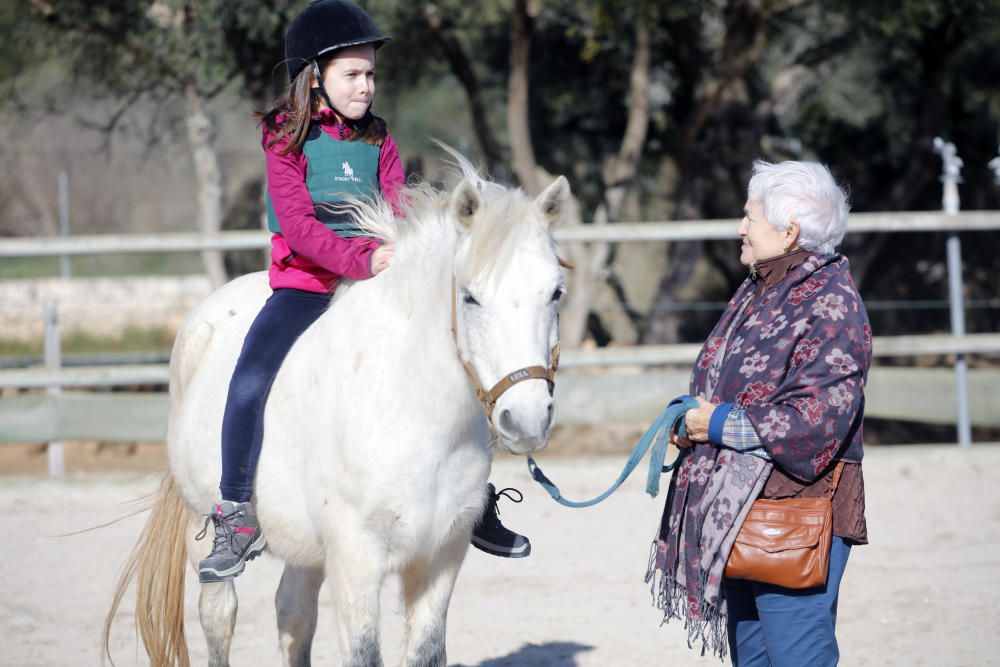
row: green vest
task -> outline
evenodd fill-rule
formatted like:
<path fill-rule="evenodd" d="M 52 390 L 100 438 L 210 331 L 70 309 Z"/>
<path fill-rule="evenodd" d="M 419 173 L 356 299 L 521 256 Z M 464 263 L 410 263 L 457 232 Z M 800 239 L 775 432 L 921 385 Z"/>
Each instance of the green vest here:
<path fill-rule="evenodd" d="M 346 194 L 365 201 L 379 191 L 378 168 L 380 148 L 362 141 L 346 141 L 333 139 L 317 125 L 312 125 L 302 149 L 307 162 L 306 183 L 315 208 L 317 218 L 332 230 L 345 237 L 357 237 L 366 235 L 355 225 L 350 215 L 333 211 L 326 204 L 333 204 L 343 201 Z M 280 233 L 281 229 L 268 192 L 267 199 L 268 229 L 274 233 Z"/>

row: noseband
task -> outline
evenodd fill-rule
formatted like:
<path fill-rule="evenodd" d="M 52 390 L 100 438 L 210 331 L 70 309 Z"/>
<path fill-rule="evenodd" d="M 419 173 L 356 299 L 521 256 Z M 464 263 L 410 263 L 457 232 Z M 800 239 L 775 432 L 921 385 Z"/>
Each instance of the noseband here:
<path fill-rule="evenodd" d="M 547 381 L 550 397 L 554 391 L 554 380 L 559 361 L 560 347 L 558 343 L 551 350 L 549 368 L 537 365 L 520 368 L 504 376 L 488 391 L 484 388 L 471 364 L 462 358 L 458 345 L 457 328 L 457 288 L 455 276 L 453 274 L 451 285 L 451 329 L 459 360 L 475 387 L 477 397 L 481 403 L 488 422 L 492 425 L 492 414 L 496 403 L 503 393 L 518 383 L 533 379 L 539 379 Z"/>

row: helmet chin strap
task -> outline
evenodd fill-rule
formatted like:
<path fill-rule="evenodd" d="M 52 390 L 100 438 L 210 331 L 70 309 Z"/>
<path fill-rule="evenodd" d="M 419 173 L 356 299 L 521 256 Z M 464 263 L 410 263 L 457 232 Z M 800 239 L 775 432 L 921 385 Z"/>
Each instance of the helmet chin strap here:
<path fill-rule="evenodd" d="M 325 88 L 318 63 L 316 59 L 313 59 L 309 61 L 311 65 L 312 71 L 316 80 L 316 85 L 313 90 L 318 89 L 328 107 L 338 115 L 342 120 L 346 118 L 334 105 Z"/>

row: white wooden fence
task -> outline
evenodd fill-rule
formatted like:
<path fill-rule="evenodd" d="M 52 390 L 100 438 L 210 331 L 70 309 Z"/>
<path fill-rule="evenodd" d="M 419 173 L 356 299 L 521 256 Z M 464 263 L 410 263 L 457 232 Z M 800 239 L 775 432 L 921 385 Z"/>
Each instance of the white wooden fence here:
<path fill-rule="evenodd" d="M 684 392 L 688 370 L 663 370 L 665 364 L 691 364 L 699 348 L 696 344 L 564 351 L 559 383 L 561 421 L 565 423 L 610 420 L 647 419 L 657 411 L 663 397 Z M 0 443 L 93 439 L 113 441 L 162 439 L 167 405 L 163 394 L 122 394 L 73 392 L 58 394 L 21 393 L 0 397 Z M 268 246 L 268 234 L 257 231 L 240 231 L 208 236 L 192 233 L 0 239 L 0 258 L 131 253 L 258 249 Z M 956 406 L 955 380 L 948 369 L 874 368 L 867 393 L 867 415 L 950 424 L 962 419 L 962 405 Z M 0 370 L 0 389 L 165 385 L 168 377 L 165 365 Z M 704 220 L 662 223 L 621 223 L 597 226 L 588 225 L 557 230 L 556 237 L 560 243 L 679 241 L 735 238 L 736 220 Z M 1000 231 L 1000 212 L 969 212 L 951 214 L 931 212 L 851 214 L 851 234 L 873 232 Z M 971 335 L 876 337 L 873 352 L 879 357 L 976 354 L 1000 355 L 1000 332 Z M 970 375 L 972 402 L 964 408 L 970 423 L 1000 427 L 1000 373 L 976 371 Z M 619 367 L 616 372 L 573 372 L 581 367 Z"/>
<path fill-rule="evenodd" d="M 664 399 L 686 392 L 690 366 L 700 346 L 674 345 L 564 352 L 556 386 L 560 424 L 592 424 L 649 420 L 663 408 Z M 5 396 L 0 402 L 0 443 L 76 440 L 130 441 L 160 441 L 164 436 L 168 399 L 163 391 L 119 393 L 74 391 L 51 394 L 34 391 Z M 957 417 L 953 371 L 947 368 L 876 367 L 871 370 L 866 393 L 867 416 L 954 425 Z M 0 370 L 0 389 L 86 388 L 90 389 L 126 386 L 165 387 L 169 378 L 166 364 Z M 875 337 L 874 355 L 881 358 L 910 355 L 967 353 L 1000 354 L 1000 334 L 974 334 L 957 340 L 949 336 Z M 970 370 L 971 422 L 976 425 L 1000 427 L 1000 370 Z"/>
<path fill-rule="evenodd" d="M 236 250 L 263 249 L 269 246 L 269 235 L 260 231 L 232 231 L 210 236 L 194 232 L 187 233 L 82 235 L 59 237 L 17 237 L 0 239 L 0 258 L 136 253 L 198 252 L 212 250 Z M 637 242 L 736 239 L 737 219 L 719 219 L 666 222 L 626 222 L 604 225 L 587 225 L 556 229 L 555 236 L 559 243 L 594 242 Z M 1000 229 L 1000 212 L 986 211 L 966 211 L 956 214 L 933 212 L 851 213 L 850 230 L 851 235 L 874 232 L 919 232 L 994 231 Z"/>

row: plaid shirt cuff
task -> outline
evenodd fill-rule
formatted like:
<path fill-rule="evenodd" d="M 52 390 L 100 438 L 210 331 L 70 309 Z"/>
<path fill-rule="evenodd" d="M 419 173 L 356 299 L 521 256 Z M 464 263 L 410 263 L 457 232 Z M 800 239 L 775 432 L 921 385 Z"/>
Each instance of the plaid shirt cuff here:
<path fill-rule="evenodd" d="M 762 444 L 751 422 L 743 409 L 733 407 L 727 416 L 723 428 L 722 446 L 767 460 L 772 459 Z"/>

